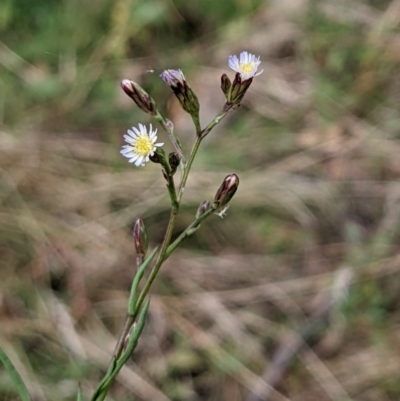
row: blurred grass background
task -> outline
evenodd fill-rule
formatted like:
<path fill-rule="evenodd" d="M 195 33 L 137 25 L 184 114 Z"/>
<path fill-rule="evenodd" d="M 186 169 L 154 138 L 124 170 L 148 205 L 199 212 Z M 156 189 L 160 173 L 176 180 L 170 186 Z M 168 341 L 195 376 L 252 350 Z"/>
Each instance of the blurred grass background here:
<path fill-rule="evenodd" d="M 268 400 L 400 400 L 400 261 L 399 257 L 400 171 L 400 67 L 400 0 L 268 0 L 187 1 L 179 0 L 105 0 L 89 1 L 1 0 L 0 5 L 0 252 L 0 341 L 24 379 L 34 400 L 74 400 L 79 381 L 87 399 L 105 371 L 123 321 L 134 263 L 131 227 L 138 216 L 145 220 L 153 247 L 160 242 L 168 216 L 168 200 L 159 169 L 153 164 L 138 170 L 119 154 L 123 135 L 130 126 L 151 121 L 121 91 L 118 83 L 125 78 L 137 81 L 154 96 L 164 114 L 172 120 L 187 151 L 194 137 L 189 117 L 181 111 L 158 74 L 166 68 L 181 68 L 200 98 L 203 125 L 211 120 L 224 103 L 218 80 L 227 69 L 227 57 L 245 50 L 262 57 L 264 73 L 254 81 L 241 108 L 231 115 L 211 134 L 201 150 L 185 192 L 185 203 L 175 231 L 179 233 L 192 219 L 199 202 L 211 198 L 227 173 L 239 174 L 241 184 L 225 219 L 212 218 L 167 261 L 152 291 L 151 313 L 138 349 L 110 392 L 110 400 L 249 400 L 256 386 L 266 399 L 268 376 L 279 349 L 288 349 L 291 337 L 313 323 L 324 300 L 343 267 L 354 276 L 347 298 L 324 316 L 322 328 L 291 361 Z M 6 372 L 0 367 L 0 400 L 12 401 L 19 398 Z"/>

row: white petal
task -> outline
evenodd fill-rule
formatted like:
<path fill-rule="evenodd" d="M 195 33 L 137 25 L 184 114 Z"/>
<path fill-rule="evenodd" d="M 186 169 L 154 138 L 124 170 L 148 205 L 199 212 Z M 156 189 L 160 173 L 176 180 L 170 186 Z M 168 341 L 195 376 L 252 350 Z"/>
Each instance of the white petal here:
<path fill-rule="evenodd" d="M 136 127 L 132 127 L 134 133 L 133 137 L 134 135 L 134 138 L 139 138 L 141 134 L 140 132 Z"/>
<path fill-rule="evenodd" d="M 136 134 L 135 137 L 139 137 L 140 136 L 140 132 L 136 127 L 132 127 L 133 132 Z"/>
<path fill-rule="evenodd" d="M 124 135 L 124 138 L 126 142 L 132 145 L 136 143 L 137 141 L 137 139 L 127 135 Z"/>
<path fill-rule="evenodd" d="M 127 153 L 123 154 L 121 153 L 124 157 L 129 158 L 131 158 L 135 156 L 136 154 L 132 152 Z"/>
<path fill-rule="evenodd" d="M 147 130 L 145 126 L 139 123 L 139 126 L 141 135 L 147 135 Z"/>
<path fill-rule="evenodd" d="M 229 56 L 228 63 L 229 67 L 233 69 L 234 70 L 236 70 L 238 65 L 238 60 L 236 56 L 237 55 L 232 55 L 234 56 Z"/>
<path fill-rule="evenodd" d="M 123 156 L 128 157 L 130 157 L 131 153 L 132 155 L 135 154 L 131 149 L 122 149 L 120 152 Z"/>
<path fill-rule="evenodd" d="M 156 136 L 157 130 L 154 131 L 151 131 L 149 135 L 150 139 L 153 139 L 154 137 L 157 138 L 157 134 Z"/>
<path fill-rule="evenodd" d="M 138 166 L 142 164 L 143 162 L 143 157 L 144 159 L 143 155 L 140 155 L 136 161 L 135 164 Z"/>

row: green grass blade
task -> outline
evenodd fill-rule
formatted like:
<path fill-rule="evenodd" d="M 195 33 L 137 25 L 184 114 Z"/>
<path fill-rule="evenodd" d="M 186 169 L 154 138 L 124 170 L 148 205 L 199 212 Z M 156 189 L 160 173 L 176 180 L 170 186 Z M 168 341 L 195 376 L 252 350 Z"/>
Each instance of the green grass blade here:
<path fill-rule="evenodd" d="M 4 365 L 8 373 L 15 384 L 19 394 L 22 401 L 31 401 L 31 399 L 28 392 L 26 387 L 21 377 L 9 358 L 2 348 L 0 346 L 0 359 Z"/>

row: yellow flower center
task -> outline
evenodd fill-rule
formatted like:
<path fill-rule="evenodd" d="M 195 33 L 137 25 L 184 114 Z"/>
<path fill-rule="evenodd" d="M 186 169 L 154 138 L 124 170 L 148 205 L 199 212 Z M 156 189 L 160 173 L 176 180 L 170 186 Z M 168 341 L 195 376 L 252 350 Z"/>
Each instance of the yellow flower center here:
<path fill-rule="evenodd" d="M 243 74 L 247 74 L 251 73 L 254 67 L 254 62 L 249 62 L 251 63 L 242 64 L 240 67 Z"/>
<path fill-rule="evenodd" d="M 135 145 L 133 149 L 134 152 L 140 155 L 145 156 L 149 154 L 152 150 L 153 148 L 153 144 L 149 137 L 147 136 L 140 136 L 137 140 Z"/>

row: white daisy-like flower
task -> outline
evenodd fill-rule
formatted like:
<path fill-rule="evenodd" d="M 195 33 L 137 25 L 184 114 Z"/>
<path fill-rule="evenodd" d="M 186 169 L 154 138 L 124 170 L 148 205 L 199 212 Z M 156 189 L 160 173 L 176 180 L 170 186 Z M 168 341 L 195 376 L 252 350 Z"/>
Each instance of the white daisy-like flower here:
<path fill-rule="evenodd" d="M 264 71 L 262 70 L 257 73 L 257 69 L 261 62 L 260 59 L 261 58 L 244 51 L 240 53 L 240 59 L 235 55 L 229 56 L 228 63 L 229 67 L 235 71 L 240 73 L 242 81 L 244 81 L 259 75 Z"/>
<path fill-rule="evenodd" d="M 124 156 L 128 158 L 130 163 L 134 162 L 136 166 L 144 166 L 145 162 L 149 162 L 149 157 L 153 155 L 157 147 L 161 147 L 165 143 L 155 143 L 157 139 L 157 129 L 153 130 L 152 125 L 149 126 L 149 132 L 145 126 L 139 123 L 139 129 L 132 127 L 132 130 L 127 131 L 128 135 L 124 135 L 124 138 L 128 145 L 123 145 L 120 153 Z"/>

